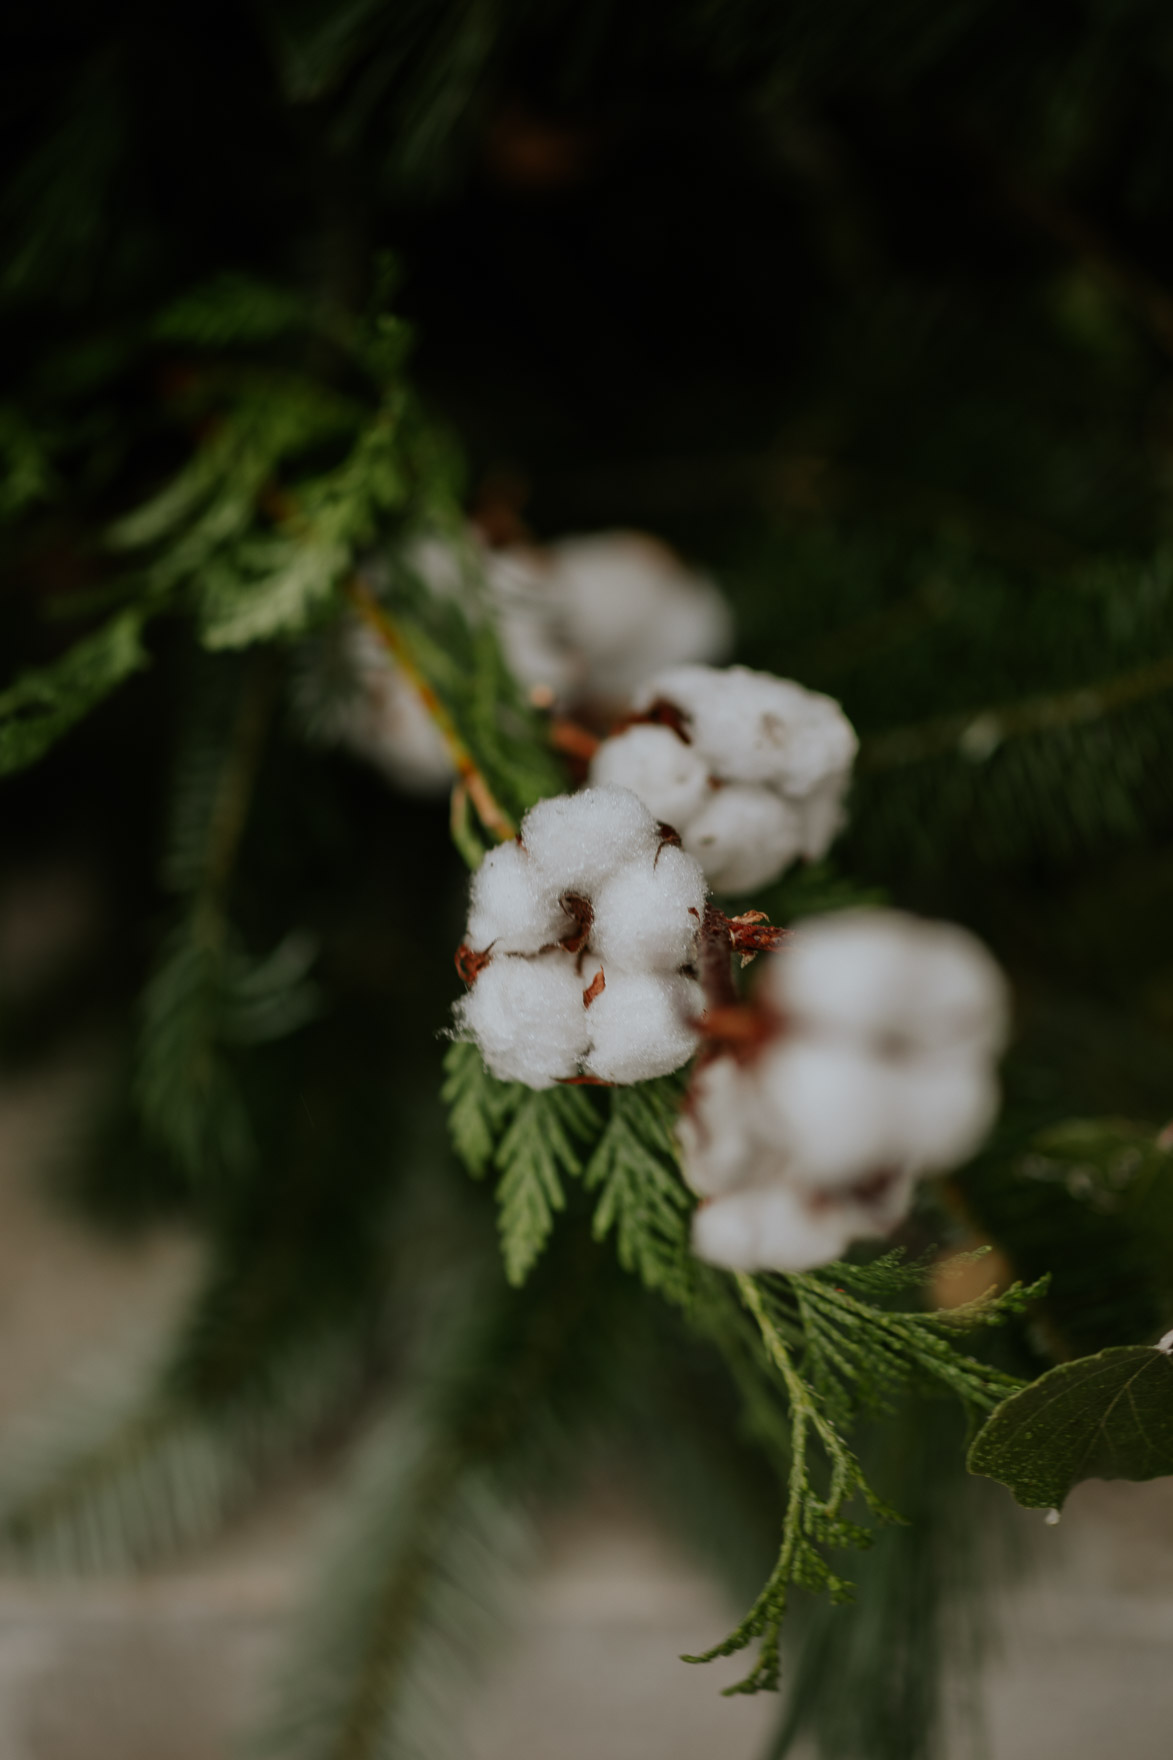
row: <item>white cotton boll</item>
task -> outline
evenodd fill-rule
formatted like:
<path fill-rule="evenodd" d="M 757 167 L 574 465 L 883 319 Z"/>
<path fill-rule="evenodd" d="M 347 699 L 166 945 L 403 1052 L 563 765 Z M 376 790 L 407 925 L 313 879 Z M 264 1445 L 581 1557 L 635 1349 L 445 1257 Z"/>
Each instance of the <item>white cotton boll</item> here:
<path fill-rule="evenodd" d="M 813 1188 L 833 1188 L 892 1167 L 901 1147 L 899 1087 L 888 1064 L 849 1042 L 790 1038 L 764 1054 L 756 1067 L 761 1105 L 761 1128 L 791 1156 L 796 1178 Z"/>
<path fill-rule="evenodd" d="M 763 700 L 755 736 L 763 765 L 772 746 L 778 752 L 776 767 L 769 776 L 789 796 L 805 798 L 829 777 L 848 774 L 858 751 L 858 736 L 837 701 L 828 696 L 779 680 L 770 682 L 788 687 L 785 698 L 778 691 L 769 705 Z"/>
<path fill-rule="evenodd" d="M 461 598 L 470 574 L 475 576 L 483 565 L 482 549 L 478 540 L 470 533 L 463 534 L 463 542 L 449 534 L 425 532 L 408 541 L 402 552 L 402 559 L 406 566 L 438 598 L 450 600 Z"/>
<path fill-rule="evenodd" d="M 533 609 L 513 606 L 499 610 L 497 621 L 502 650 L 507 664 L 515 679 L 530 693 L 545 706 L 573 695 L 578 671 L 573 659 L 556 639 L 545 617 Z"/>
<path fill-rule="evenodd" d="M 380 657 L 375 637 L 370 637 L 377 658 L 364 661 L 360 683 L 354 696 L 340 708 L 337 726 L 339 740 L 379 769 L 392 783 L 411 792 L 426 794 L 446 793 L 456 778 L 448 749 L 414 689 L 384 656 Z"/>
<path fill-rule="evenodd" d="M 919 1173 L 943 1171 L 964 1162 L 977 1150 L 997 1116 L 998 1088 L 984 1062 L 969 1051 L 954 1051 L 918 1055 L 890 1074 L 894 1087 L 894 1110 L 907 1162 Z"/>
<path fill-rule="evenodd" d="M 581 680 L 582 660 L 568 645 L 552 593 L 550 568 L 541 561 L 541 553 L 518 546 L 506 551 L 488 552 L 485 559 L 486 576 L 495 612 L 503 653 L 514 676 L 527 690 L 559 702 L 575 695 Z"/>
<path fill-rule="evenodd" d="M 534 863 L 560 891 L 579 891 L 589 895 L 604 878 L 629 861 L 654 857 L 661 841 L 656 820 L 645 805 L 625 788 L 591 787 L 572 794 L 543 799 L 526 814 L 521 827 L 521 839 Z"/>
<path fill-rule="evenodd" d="M 692 1023 L 704 1011 L 703 995 L 698 984 L 688 978 L 651 973 L 612 972 L 604 968 L 605 986 L 592 1002 L 587 1013 L 591 1044 L 584 1066 L 588 1072 L 605 1081 L 631 1083 L 667 1074 L 685 1063 L 697 1048 L 698 1034 Z"/>
<path fill-rule="evenodd" d="M 776 1005 L 802 1029 L 866 1038 L 903 1035 L 914 1005 L 916 919 L 896 911 L 863 909 L 833 913 L 802 924 L 786 948 L 767 962 L 761 978 Z"/>
<path fill-rule="evenodd" d="M 694 666 L 669 668 L 646 680 L 635 698 L 636 709 L 646 709 L 659 698 L 673 703 L 682 711 L 694 744 L 714 775 L 726 781 L 767 783 L 792 798 L 803 799 L 828 778 L 849 771 L 859 746 L 857 736 L 838 703 L 795 682 L 740 666 L 722 669 Z"/>
<path fill-rule="evenodd" d="M 856 1207 L 813 1203 L 788 1185 L 770 1185 L 712 1200 L 698 1208 L 693 1220 L 692 1243 L 698 1257 L 732 1270 L 747 1271 L 770 1269 L 786 1272 L 805 1271 L 841 1258 L 855 1234 L 876 1232 L 861 1224 Z"/>
<path fill-rule="evenodd" d="M 806 792 L 822 772 L 806 780 L 810 768 L 809 737 L 807 726 L 809 694 L 796 683 L 742 667 L 731 667 L 725 672 L 726 689 L 696 716 L 696 741 L 716 775 L 733 781 L 777 784 L 790 781 L 790 771 L 795 771 L 796 793 Z M 796 745 L 800 762 L 793 763 Z"/>
<path fill-rule="evenodd" d="M 601 743 L 590 764 L 591 783 L 626 787 L 636 794 L 659 820 L 681 831 L 710 796 L 708 767 L 694 747 L 683 742 L 670 727 L 655 725 L 635 725 Z"/>
<path fill-rule="evenodd" d="M 674 971 L 694 960 L 707 892 L 704 875 L 698 863 L 677 846 L 663 845 L 655 856 L 626 864 L 600 884 L 593 897 L 594 915 L 590 945 L 609 973 L 621 970 Z"/>
<path fill-rule="evenodd" d="M 633 697 L 633 709 L 643 713 L 659 700 L 669 702 L 680 710 L 696 747 L 703 757 L 709 758 L 708 743 L 705 736 L 710 728 L 720 728 L 735 711 L 735 686 L 730 683 L 733 672 L 745 669 L 721 668 L 698 664 L 682 664 L 662 669 L 645 678 Z"/>
<path fill-rule="evenodd" d="M 801 806 L 803 844 L 802 854 L 811 861 L 822 860 L 846 821 L 845 800 L 850 781 L 850 772 L 844 771 L 827 777 L 802 799 Z"/>
<path fill-rule="evenodd" d="M 573 956 L 553 952 L 533 959 L 510 956 L 494 957 L 481 972 L 467 995 L 455 1007 L 457 1030 L 475 1040 L 488 1070 L 502 1080 L 517 1080 L 532 1088 L 545 1088 L 574 1075 L 588 1044 L 588 1017 L 583 1002 L 583 984 Z"/>
<path fill-rule="evenodd" d="M 561 614 L 566 640 L 584 659 L 588 693 L 625 700 L 650 670 L 678 661 L 718 659 L 727 651 L 731 641 L 731 617 L 726 601 L 712 582 L 691 572 L 667 546 L 641 533 L 618 531 L 566 538 L 548 548 L 551 590 Z"/>
<path fill-rule="evenodd" d="M 533 954 L 559 940 L 574 928 L 573 922 L 558 903 L 558 889 L 550 885 L 525 850 L 514 840 L 489 851 L 473 877 L 466 940 L 471 948 L 481 951 L 492 947 L 496 953 Z"/>
<path fill-rule="evenodd" d="M 837 913 L 803 924 L 786 950 L 768 963 L 763 979 L 774 1002 L 805 1030 L 826 1031 L 868 1039 L 892 1054 L 958 1043 L 992 1054 L 1003 1042 L 1007 1012 L 1005 983 L 993 959 L 976 939 L 957 926 L 924 921 L 899 911 L 875 909 Z"/>
<path fill-rule="evenodd" d="M 1004 1045 L 1008 1024 L 1009 1006 L 1006 982 L 994 959 L 975 937 L 955 924 L 917 922 L 916 975 L 912 987 L 914 1026 L 927 1049 L 944 1044 L 964 1045 L 995 1055 Z"/>
<path fill-rule="evenodd" d="M 801 811 L 768 789 L 749 785 L 730 784 L 714 791 L 683 832 L 683 847 L 700 862 L 713 888 L 721 893 L 747 893 L 773 880 L 802 853 L 803 829 Z"/>
<path fill-rule="evenodd" d="M 747 1127 L 759 1103 L 749 1075 L 732 1057 L 717 1057 L 696 1072 L 677 1129 L 683 1153 L 684 1172 L 689 1185 L 703 1196 L 716 1197 L 748 1183 L 761 1170 L 762 1156 Z"/>

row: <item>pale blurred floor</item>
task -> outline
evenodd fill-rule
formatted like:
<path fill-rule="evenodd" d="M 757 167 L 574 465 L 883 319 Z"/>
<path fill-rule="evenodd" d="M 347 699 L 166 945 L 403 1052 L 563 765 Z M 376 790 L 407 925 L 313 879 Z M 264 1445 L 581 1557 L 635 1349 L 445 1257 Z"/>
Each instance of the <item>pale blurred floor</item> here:
<path fill-rule="evenodd" d="M 187 1566 L 131 1582 L 63 1584 L 0 1582 L 0 1760 L 223 1760 L 263 1697 L 283 1618 L 295 1600 L 326 1492 L 311 1486 L 283 1495 Z M 717 1689 L 738 1667 L 691 1668 L 676 1659 L 726 1631 L 731 1612 L 714 1586 L 676 1552 L 643 1507 L 613 1489 L 550 1524 L 544 1565 L 528 1592 L 517 1631 L 502 1647 L 468 1710 L 465 1730 L 474 1760 L 756 1760 L 775 1707 L 767 1700 L 722 1700 Z M 989 1760 L 1169 1760 L 1173 1743 L 1173 1480 L 1144 1487 L 1091 1485 L 1077 1492 L 1057 1529 L 1022 1517 L 1041 1560 L 1035 1573 L 1007 1596 L 1005 1642 L 988 1680 Z M 195 1246 L 175 1231 L 159 1231 L 129 1247 L 101 1242 L 45 1208 L 31 1173 L 58 1149 L 88 1081 L 84 1060 L 36 1083 L 10 1084 L 0 1092 L 0 1423 L 54 1397 L 112 1351 L 146 1350 L 189 1291 L 199 1263 Z"/>

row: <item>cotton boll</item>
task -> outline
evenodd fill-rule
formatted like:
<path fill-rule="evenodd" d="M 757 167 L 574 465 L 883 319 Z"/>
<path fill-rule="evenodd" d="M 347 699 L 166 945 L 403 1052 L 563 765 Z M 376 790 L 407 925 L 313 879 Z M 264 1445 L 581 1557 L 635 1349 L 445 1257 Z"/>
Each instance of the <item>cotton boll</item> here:
<path fill-rule="evenodd" d="M 751 891 L 775 879 L 802 852 L 803 830 L 801 811 L 768 789 L 756 786 L 731 784 L 714 791 L 683 832 L 683 847 L 700 862 L 714 890 L 738 894 Z"/>
<path fill-rule="evenodd" d="M 763 1129 L 791 1156 L 797 1179 L 814 1188 L 841 1186 L 893 1165 L 902 1143 L 899 1125 L 901 1095 L 890 1066 L 849 1042 L 785 1038 L 763 1056 L 757 1067 Z"/>
<path fill-rule="evenodd" d="M 527 690 L 540 692 L 562 702 L 575 694 L 581 680 L 583 661 L 568 645 L 551 589 L 550 568 L 542 563 L 541 552 L 520 548 L 486 553 L 485 570 L 503 652 L 512 673 Z"/>
<path fill-rule="evenodd" d="M 583 1003 L 583 985 L 573 957 L 558 952 L 531 959 L 510 956 L 494 957 L 479 975 L 469 993 L 455 1006 L 457 1030 L 475 1040 L 488 1070 L 500 1079 L 521 1081 L 531 1088 L 546 1088 L 575 1074 L 588 1043 L 588 1015 Z"/>
<path fill-rule="evenodd" d="M 991 1055 L 999 1051 L 1005 1042 L 1009 1011 L 1006 981 L 993 958 L 975 937 L 954 924 L 923 922 L 918 924 L 917 969 L 912 989 L 915 1031 L 927 1050 L 945 1044 L 965 1045 Z"/>
<path fill-rule="evenodd" d="M 774 1003 L 802 1029 L 862 1038 L 880 1038 L 904 1033 L 914 1007 L 915 941 L 916 919 L 895 911 L 869 909 L 838 912 L 802 924 L 788 946 L 765 965 L 762 979 Z"/>
<path fill-rule="evenodd" d="M 667 1074 L 688 1060 L 695 1050 L 699 1036 L 691 1022 L 703 1013 L 703 994 L 695 981 L 679 976 L 611 971 L 604 968 L 606 985 L 587 1010 L 591 1044 L 585 1063 L 586 1071 L 607 1082 L 632 1083 Z"/>
<path fill-rule="evenodd" d="M 846 817 L 844 804 L 850 781 L 849 772 L 841 772 L 826 778 L 801 801 L 803 836 L 802 854 L 810 861 L 821 860 L 843 827 Z"/>
<path fill-rule="evenodd" d="M 860 1219 L 854 1207 L 812 1203 L 786 1185 L 771 1185 L 713 1200 L 701 1206 L 694 1215 L 692 1238 L 694 1251 L 700 1258 L 732 1270 L 747 1271 L 770 1269 L 787 1272 L 804 1271 L 842 1257 L 855 1233 L 874 1232 L 858 1226 Z"/>
<path fill-rule="evenodd" d="M 597 696 L 626 699 L 650 670 L 678 661 L 718 659 L 731 642 L 731 616 L 725 600 L 713 583 L 689 571 L 668 547 L 642 533 L 615 531 L 564 539 L 548 548 L 552 592 L 560 611 L 567 642 L 584 657 L 588 692 Z"/>
<path fill-rule="evenodd" d="M 717 668 L 688 666 L 665 669 L 646 680 L 635 698 L 637 709 L 647 709 L 657 698 L 671 702 L 683 712 L 693 742 L 715 775 L 729 781 L 767 783 L 796 798 L 804 797 L 829 775 L 849 770 L 858 746 L 857 736 L 838 704 L 831 698 L 807 690 L 794 681 L 744 667 Z"/>
<path fill-rule="evenodd" d="M 514 840 L 489 852 L 473 877 L 466 940 L 475 951 L 492 947 L 497 954 L 533 954 L 559 940 L 574 928 L 572 921 L 558 902 L 558 889 L 551 886 L 535 865 L 527 851 Z"/>
<path fill-rule="evenodd" d="M 655 856 L 628 863 L 601 883 L 593 897 L 594 915 L 590 945 L 609 973 L 621 970 L 674 971 L 694 960 L 707 890 L 700 864 L 678 847 L 664 844 Z"/>
<path fill-rule="evenodd" d="M 694 744 L 705 758 L 709 756 L 705 734 L 710 727 L 720 726 L 734 709 L 735 687 L 729 682 L 734 669 L 695 664 L 683 664 L 662 669 L 645 678 L 633 697 L 633 708 L 638 712 L 645 712 L 657 701 L 668 701 L 680 710 Z"/>
<path fill-rule="evenodd" d="M 757 736 L 763 765 L 771 745 L 778 751 L 776 767 L 768 777 L 790 797 L 806 798 L 829 777 L 848 774 L 858 751 L 858 736 L 838 703 L 829 696 L 792 685 L 790 681 L 774 680 L 770 683 L 786 687 L 786 696 L 777 690 L 770 705 L 763 699 L 759 717 L 760 728 Z"/>
<path fill-rule="evenodd" d="M 919 1055 L 890 1075 L 894 1085 L 893 1108 L 907 1161 L 919 1173 L 942 1171 L 960 1164 L 976 1151 L 995 1119 L 998 1106 L 998 1088 L 985 1064 L 965 1050 Z"/>
<path fill-rule="evenodd" d="M 510 670 L 517 681 L 540 702 L 564 701 L 573 694 L 580 670 L 573 657 L 557 640 L 545 616 L 538 610 L 520 605 L 499 608 L 497 623 L 503 653 Z"/>
<path fill-rule="evenodd" d="M 695 738 L 715 775 L 734 781 L 779 784 L 794 782 L 794 793 L 806 793 L 827 767 L 810 774 L 813 754 L 808 725 L 810 694 L 796 683 L 742 667 L 731 667 L 725 672 L 726 688 L 697 714 Z"/>
<path fill-rule="evenodd" d="M 954 925 L 926 922 L 896 910 L 860 910 L 834 914 L 802 925 L 786 951 L 770 963 L 765 979 L 774 1002 L 805 1028 L 868 1038 L 892 1051 L 930 1049 L 946 1044 L 968 1044 L 977 1053 L 991 1054 L 1003 1041 L 1007 1009 L 1005 983 L 994 961 L 976 939 Z"/>
<path fill-rule="evenodd" d="M 369 641 L 375 655 L 361 661 L 361 683 L 352 698 L 340 708 L 337 725 L 339 740 L 378 768 L 392 782 L 408 791 L 425 795 L 447 792 L 456 776 L 448 749 L 412 686 L 399 673 L 371 636 Z"/>
<path fill-rule="evenodd" d="M 627 787 L 641 799 L 657 819 L 682 831 L 709 796 L 709 774 L 705 763 L 694 747 L 687 744 L 669 727 L 654 725 L 636 725 L 601 743 L 590 765 L 591 783 Z"/>
<path fill-rule="evenodd" d="M 611 787 L 591 787 L 572 795 L 558 796 L 541 801 L 526 814 L 521 827 L 521 839 L 535 865 L 559 890 L 581 891 L 589 895 L 603 879 L 625 863 L 642 858 L 653 859 L 661 839 L 654 816 L 629 790 Z"/>
<path fill-rule="evenodd" d="M 760 1167 L 762 1158 L 746 1126 L 758 1104 L 749 1074 L 732 1057 L 718 1057 L 696 1071 L 677 1129 L 683 1153 L 684 1172 L 690 1186 L 703 1196 L 716 1197 L 749 1183 Z"/>

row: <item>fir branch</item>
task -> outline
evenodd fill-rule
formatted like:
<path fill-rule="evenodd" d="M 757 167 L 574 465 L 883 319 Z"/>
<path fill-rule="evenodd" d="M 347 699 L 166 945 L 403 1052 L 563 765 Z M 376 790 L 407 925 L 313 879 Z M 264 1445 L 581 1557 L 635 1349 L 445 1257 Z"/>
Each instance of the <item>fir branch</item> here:
<path fill-rule="evenodd" d="M 843 1286 L 858 1275 L 870 1290 L 890 1294 L 928 1276 L 926 1264 L 905 1265 L 896 1253 L 867 1267 L 833 1266 L 822 1272 L 764 1277 L 735 1274 L 733 1281 L 744 1308 L 756 1324 L 767 1361 L 785 1401 L 787 1432 L 784 1474 L 787 1486 L 781 1543 L 776 1564 L 750 1611 L 723 1643 L 685 1661 L 705 1662 L 760 1643 L 759 1656 L 749 1675 L 728 1692 L 775 1690 L 779 1681 L 781 1632 L 792 1584 L 828 1595 L 833 1603 L 850 1599 L 853 1587 L 828 1564 L 825 1548 L 870 1546 L 871 1531 L 843 1513 L 854 1496 L 882 1523 L 901 1520 L 875 1492 L 844 1434 L 862 1406 L 891 1410 L 894 1394 L 921 1380 L 941 1385 L 972 1409 L 988 1409 L 1021 1384 L 1017 1379 L 956 1350 L 948 1335 L 960 1327 L 996 1324 L 1021 1311 L 1042 1289 L 1017 1286 L 957 1310 L 928 1314 L 887 1311 L 853 1295 Z M 761 1423 L 761 1396 L 743 1344 L 711 1299 L 695 1308 L 695 1316 L 723 1350 L 756 1415 L 755 1427 L 769 1440 L 776 1419 Z M 829 1479 L 825 1496 L 818 1490 L 812 1471 L 812 1447 L 821 1453 Z"/>
<path fill-rule="evenodd" d="M 31 765 L 128 678 L 148 664 L 148 656 L 141 640 L 146 613 L 140 609 L 121 610 L 105 626 L 79 641 L 52 665 L 26 672 L 0 694 L 0 776 Z"/>
<path fill-rule="evenodd" d="M 456 1041 L 449 1046 L 444 1058 L 445 1078 L 440 1094 L 448 1108 L 449 1131 L 458 1157 L 473 1177 L 482 1177 L 492 1165 L 497 1146 L 526 1092 L 520 1083 L 501 1083 L 487 1073 L 477 1046 L 469 1042 Z"/>
<path fill-rule="evenodd" d="M 317 995 L 307 977 L 317 949 L 309 937 L 294 932 L 259 960 L 246 952 L 228 917 L 228 893 L 258 779 L 273 708 L 276 681 L 267 655 L 246 666 L 225 728 L 225 707 L 215 701 L 222 681 L 219 674 L 204 674 L 203 684 L 213 703 L 202 705 L 213 726 L 194 729 L 178 770 L 166 875 L 186 906 L 144 991 L 135 1097 L 150 1136 L 168 1148 L 193 1184 L 209 1187 L 244 1170 L 253 1155 L 252 1132 L 231 1047 L 274 1040 L 298 1029 L 316 1012 Z"/>
<path fill-rule="evenodd" d="M 867 1483 L 858 1460 L 798 1369 L 788 1345 L 771 1314 L 757 1280 L 739 1272 L 734 1278 L 741 1300 L 757 1322 L 770 1362 L 778 1373 L 787 1396 L 790 1418 L 790 1454 L 789 1479 L 780 1550 L 773 1571 L 747 1615 L 722 1643 L 699 1655 L 682 1658 L 696 1664 L 733 1654 L 760 1640 L 758 1659 L 747 1678 L 725 1692 L 735 1694 L 777 1689 L 780 1670 L 780 1636 L 791 1584 L 827 1593 L 834 1604 L 851 1598 L 851 1586 L 831 1569 L 819 1547 L 869 1544 L 869 1532 L 841 1515 L 845 1504 L 858 1493 L 874 1515 L 894 1519 Z M 817 1442 L 828 1464 L 831 1479 L 826 1497 L 819 1497 L 812 1480 L 809 1453 L 812 1441 Z"/>
<path fill-rule="evenodd" d="M 885 770 L 956 752 L 976 760 L 992 753 L 1007 740 L 1045 733 L 1100 720 L 1151 697 L 1173 690 L 1173 655 L 1168 655 L 1071 689 L 1001 703 L 980 711 L 946 715 L 868 737 L 859 755 L 862 769 Z"/>
<path fill-rule="evenodd" d="M 583 1167 L 583 1148 L 599 1131 L 598 1115 L 580 1088 L 558 1087 L 548 1090 L 528 1091 L 518 1106 L 495 1152 L 495 1164 L 502 1174 L 497 1189 L 501 1243 L 507 1278 L 513 1286 L 522 1284 L 545 1246 L 553 1225 L 554 1212 L 566 1207 L 561 1176 L 576 1177 Z"/>
<path fill-rule="evenodd" d="M 499 806 L 449 713 L 415 662 L 410 646 L 392 618 L 363 581 L 356 578 L 347 583 L 346 591 L 361 616 L 383 644 L 396 665 L 412 687 L 442 738 L 458 775 L 485 828 L 501 842 L 516 836 L 516 827 Z"/>
<path fill-rule="evenodd" d="M 420 1354 L 391 1414 L 362 1451 L 340 1528 L 328 1548 L 319 1586 L 278 1685 L 278 1706 L 268 1721 L 265 1749 L 287 1760 L 433 1760 L 450 1737 L 454 1682 L 500 1621 L 502 1579 L 515 1571 L 527 1551 L 523 1503 L 539 1484 L 564 1483 L 583 1447 L 584 1428 L 594 1425 L 594 1396 L 610 1387 L 622 1341 L 596 1283 L 599 1261 L 579 1237 L 517 1292 L 506 1289 L 485 1265 L 464 1268 L 431 1324 L 420 1332 Z"/>
<path fill-rule="evenodd" d="M 614 1228 L 618 1259 L 623 1268 L 638 1275 L 647 1288 L 679 1303 L 685 1299 L 691 1275 L 687 1229 L 692 1200 L 680 1177 L 672 1132 L 679 1085 L 668 1078 L 610 1092 L 608 1121 L 584 1174 L 584 1185 L 599 1194 L 593 1224 L 595 1238 L 602 1241 Z"/>

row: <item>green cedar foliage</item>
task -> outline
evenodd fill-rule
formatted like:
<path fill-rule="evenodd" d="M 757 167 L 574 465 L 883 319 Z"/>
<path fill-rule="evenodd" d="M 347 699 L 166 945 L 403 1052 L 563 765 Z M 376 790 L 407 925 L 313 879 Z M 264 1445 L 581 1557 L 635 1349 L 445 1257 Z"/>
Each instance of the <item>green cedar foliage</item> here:
<path fill-rule="evenodd" d="M 632 1403 L 672 1414 L 661 1448 L 699 1463 L 680 1480 L 681 1526 L 718 1528 L 709 1555 L 753 1550 L 734 1517 L 767 1505 L 773 1555 L 740 1573 L 767 1587 L 724 1648 L 760 1645 L 750 1685 L 777 1679 L 779 1623 L 794 1584 L 861 1591 L 854 1606 L 794 1596 L 787 1741 L 811 1732 L 834 1760 L 940 1753 L 940 1686 L 967 1504 L 958 1438 L 938 1434 L 958 1400 L 972 1421 L 1056 1358 L 1143 1347 L 1170 1323 L 1168 1157 L 1150 1124 L 1168 1113 L 1171 592 L 1168 513 L 1169 257 L 1168 9 L 1149 0 L 1031 14 L 1002 1 L 790 8 L 657 0 L 638 15 L 599 5 L 299 0 L 189 14 L 50 0 L 2 26 L 11 94 L 0 230 L 0 337 L 8 398 L 0 415 L 0 769 L 6 773 L 0 871 L 62 830 L 110 881 L 105 957 L 59 996 L 58 1039 L 98 1018 L 138 1044 L 116 1100 L 128 1142 L 88 1176 L 113 1214 L 181 1207 L 207 1243 L 207 1280 L 145 1384 L 64 1428 L 4 1491 L 0 1528 L 19 1555 L 77 1566 L 143 1561 L 209 1534 L 302 1454 L 377 1417 L 351 1528 L 308 1631 L 285 1695 L 309 1754 L 399 1752 L 439 1741 L 434 1713 L 489 1579 L 516 1557 L 528 1497 L 572 1470 L 551 1431 L 641 1434 Z M 463 904 L 441 812 L 392 796 L 342 757 L 321 752 L 290 678 L 321 673 L 360 573 L 511 819 L 567 781 L 502 659 L 471 556 L 451 595 L 422 577 L 419 536 L 458 541 L 464 490 L 451 428 L 468 460 L 470 495 L 504 476 L 538 534 L 625 523 L 664 532 L 715 572 L 737 600 L 741 658 L 838 695 L 865 737 L 845 855 L 756 899 L 779 921 L 878 897 L 972 922 L 1012 970 L 1021 1007 L 1006 1121 L 938 1219 L 912 1222 L 910 1258 L 739 1282 L 695 1264 L 672 1139 L 677 1084 L 532 1096 L 489 1080 L 469 1046 L 448 1049 L 451 1136 L 479 1188 L 450 1178 L 432 1105 Z M 967 1312 L 924 1313 L 922 1246 L 971 1244 L 974 1229 L 1045 1293 L 1018 1327 L 1018 1294 Z M 994 1368 L 956 1334 L 1012 1310 Z M 467 808 L 453 829 L 474 866 L 484 839 Z M 387 241 L 406 270 L 393 302 L 376 246 Z M 546 1325 L 564 1283 L 574 1327 Z"/>
<path fill-rule="evenodd" d="M 870 1529 L 845 1513 L 856 1500 L 875 1519 L 891 1521 L 895 1514 L 873 1489 L 845 1437 L 861 1407 L 886 1409 L 906 1387 L 953 1392 L 972 1411 L 986 1411 L 1019 1385 L 1014 1377 L 956 1349 L 955 1336 L 971 1328 L 1002 1323 L 1044 1292 L 1020 1286 L 942 1313 L 889 1312 L 884 1301 L 918 1288 L 931 1274 L 925 1265 L 908 1266 L 898 1251 L 859 1268 L 847 1265 L 790 1277 L 726 1276 L 690 1259 L 687 1229 L 693 1201 L 681 1179 L 671 1129 L 679 1083 L 670 1079 L 600 1092 L 605 1123 L 579 1088 L 532 1091 L 494 1081 L 479 1065 L 475 1048 L 457 1043 L 449 1050 L 447 1087 L 455 1145 L 478 1175 L 495 1165 L 504 1261 L 511 1281 L 521 1282 L 537 1258 L 565 1201 L 563 1177 L 579 1177 L 595 1198 L 593 1233 L 602 1240 L 614 1229 L 619 1262 L 650 1290 L 682 1308 L 694 1327 L 726 1354 L 763 1440 L 783 1466 L 786 1485 L 781 1545 L 774 1568 L 746 1617 L 722 1644 L 686 1660 L 702 1662 L 759 1644 L 756 1665 L 734 1691 L 751 1692 L 779 1685 L 781 1628 L 793 1586 L 827 1594 L 834 1603 L 850 1599 L 853 1586 L 832 1567 L 828 1553 L 871 1544 Z"/>

